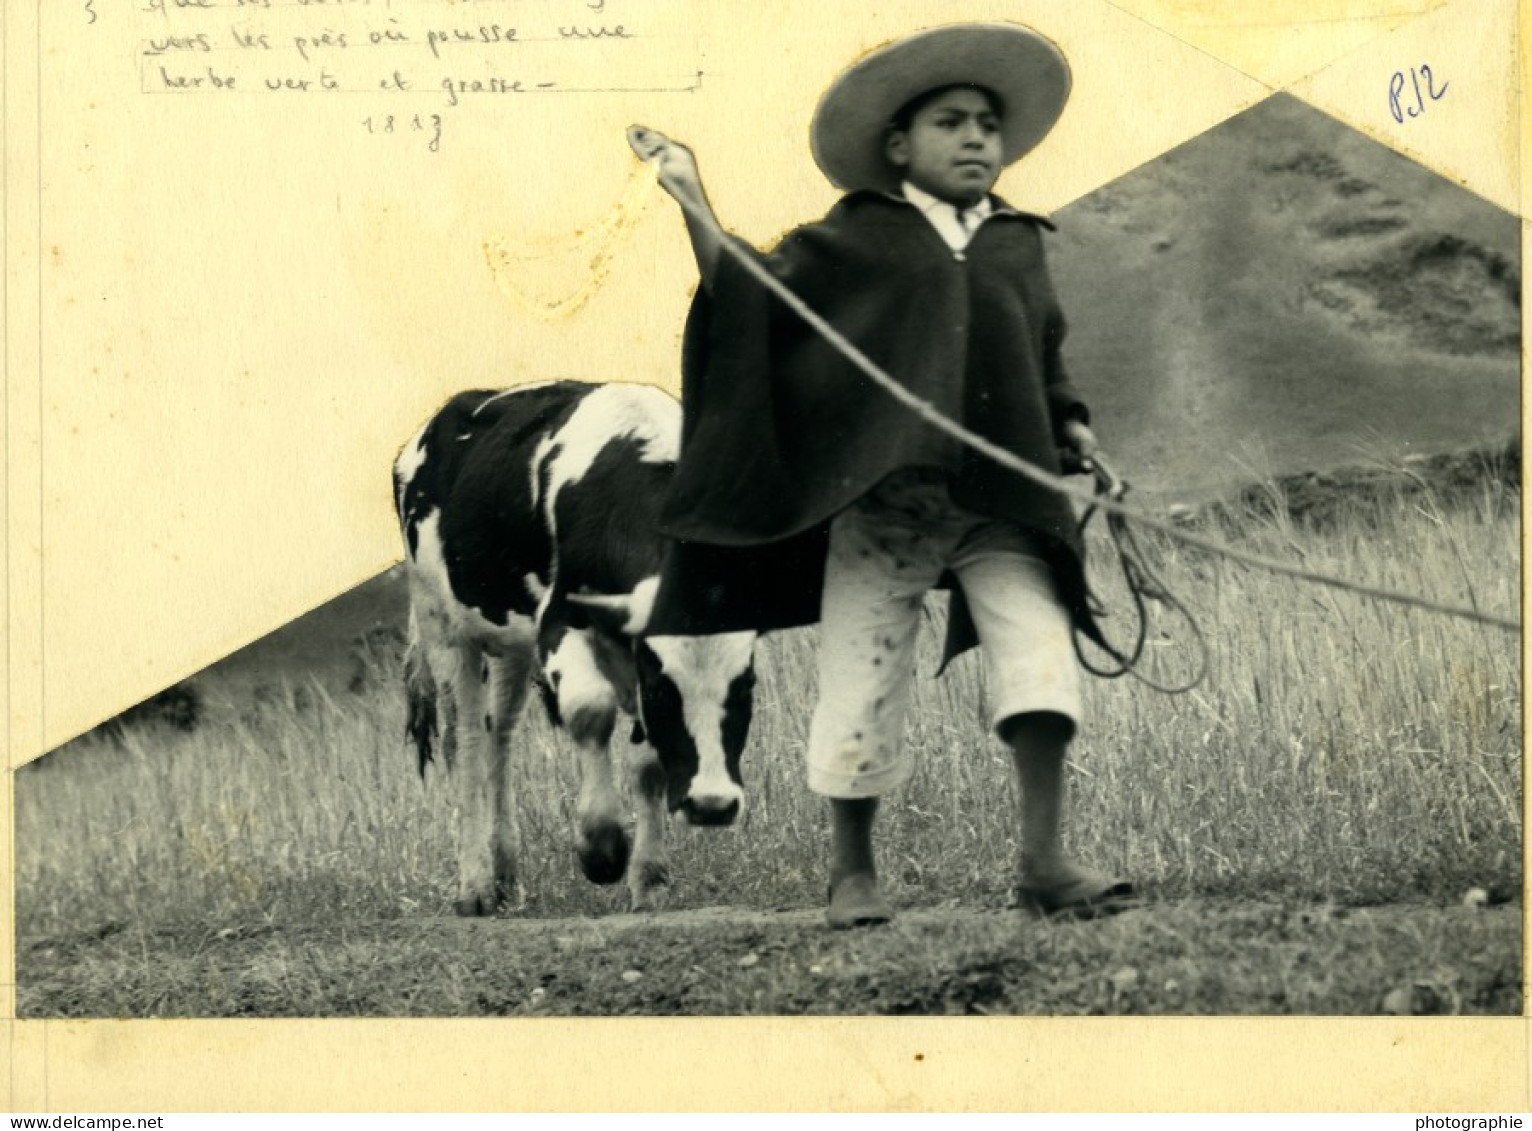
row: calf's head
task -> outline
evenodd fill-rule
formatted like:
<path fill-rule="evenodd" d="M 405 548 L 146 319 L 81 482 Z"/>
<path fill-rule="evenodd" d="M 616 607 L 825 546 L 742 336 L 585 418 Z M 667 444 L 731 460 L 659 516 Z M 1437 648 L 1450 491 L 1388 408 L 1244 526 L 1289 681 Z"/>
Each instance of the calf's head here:
<path fill-rule="evenodd" d="M 751 719 L 754 686 L 753 649 L 756 635 L 750 631 L 706 636 L 656 636 L 636 642 L 639 702 L 645 729 L 665 771 L 669 804 L 672 811 L 679 809 L 692 825 L 729 825 L 736 819 L 745 801 L 739 766 Z"/>
<path fill-rule="evenodd" d="M 692 825 L 731 825 L 745 803 L 739 767 L 751 720 L 754 682 L 753 651 L 757 633 L 737 632 L 705 636 L 643 636 L 653 598 L 653 583 L 645 582 L 628 595 L 570 594 L 569 601 L 586 609 L 593 621 L 608 631 L 633 639 L 636 665 L 638 705 L 645 732 L 664 769 L 669 809 L 681 811 Z"/>

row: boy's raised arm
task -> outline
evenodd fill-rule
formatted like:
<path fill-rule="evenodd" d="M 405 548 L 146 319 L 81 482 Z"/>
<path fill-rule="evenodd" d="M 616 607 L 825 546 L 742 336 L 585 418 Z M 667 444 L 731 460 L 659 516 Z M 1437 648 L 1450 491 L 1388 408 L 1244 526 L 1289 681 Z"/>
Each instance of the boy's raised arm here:
<path fill-rule="evenodd" d="M 636 125 L 627 130 L 628 143 L 642 160 L 654 162 L 658 168 L 660 185 L 683 206 L 683 214 L 703 285 L 710 290 L 722 249 L 723 231 L 707 199 L 694 156 L 688 148 L 655 131 Z"/>

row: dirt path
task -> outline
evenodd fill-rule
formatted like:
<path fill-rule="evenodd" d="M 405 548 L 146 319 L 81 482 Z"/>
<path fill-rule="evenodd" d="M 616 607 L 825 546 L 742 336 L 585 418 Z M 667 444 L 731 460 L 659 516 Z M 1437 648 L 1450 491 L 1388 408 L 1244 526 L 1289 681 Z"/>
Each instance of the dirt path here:
<path fill-rule="evenodd" d="M 665 913 L 565 920 L 416 918 L 343 925 L 201 927 L 145 934 L 127 926 L 69 938 L 19 940 L 20 1015 L 26 1016 L 620 1015 L 1078 1013 L 1517 1013 L 1522 1007 L 1520 905 L 1491 908 L 1394 906 L 1360 909 L 1205 901 L 1161 904 L 1095 924 L 1040 922 L 1011 911 L 937 908 L 907 910 L 889 927 L 845 933 L 827 931 L 818 910 L 748 911 L 720 907 Z"/>

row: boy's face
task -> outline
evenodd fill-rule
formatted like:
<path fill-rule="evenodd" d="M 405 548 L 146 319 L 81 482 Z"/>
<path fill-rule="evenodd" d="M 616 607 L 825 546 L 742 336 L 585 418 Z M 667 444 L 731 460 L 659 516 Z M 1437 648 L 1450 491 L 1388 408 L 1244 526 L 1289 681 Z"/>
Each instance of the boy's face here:
<path fill-rule="evenodd" d="M 891 132 L 884 151 L 889 159 L 915 187 L 964 209 L 978 202 L 993 187 L 1001 169 L 1000 121 L 986 96 L 976 89 L 956 88 L 944 92 L 915 112 L 908 129 Z"/>

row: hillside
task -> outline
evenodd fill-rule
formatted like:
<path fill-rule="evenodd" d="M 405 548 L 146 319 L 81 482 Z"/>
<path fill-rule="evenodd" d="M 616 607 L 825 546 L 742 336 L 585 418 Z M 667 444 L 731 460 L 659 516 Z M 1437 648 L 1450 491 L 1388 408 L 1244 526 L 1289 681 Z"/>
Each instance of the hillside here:
<path fill-rule="evenodd" d="M 1097 432 L 1142 493 L 1183 502 L 1220 493 L 1253 478 L 1492 444 L 1517 434 L 1519 411 L 1520 258 L 1515 218 L 1290 97 L 1279 95 L 1059 212 L 1051 265 L 1071 327 L 1066 356 L 1096 414 Z"/>

